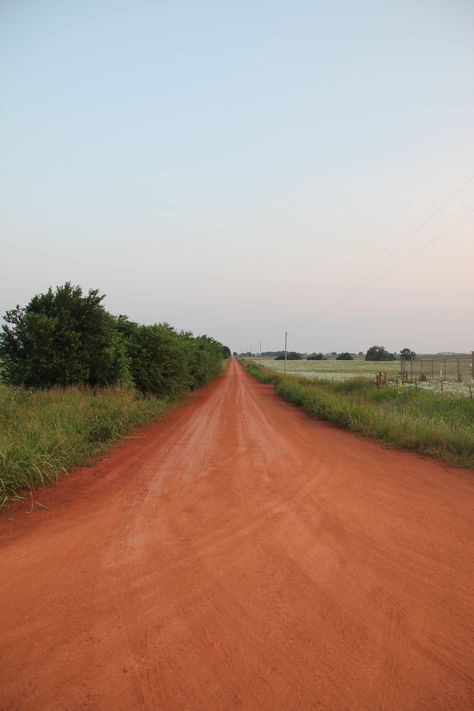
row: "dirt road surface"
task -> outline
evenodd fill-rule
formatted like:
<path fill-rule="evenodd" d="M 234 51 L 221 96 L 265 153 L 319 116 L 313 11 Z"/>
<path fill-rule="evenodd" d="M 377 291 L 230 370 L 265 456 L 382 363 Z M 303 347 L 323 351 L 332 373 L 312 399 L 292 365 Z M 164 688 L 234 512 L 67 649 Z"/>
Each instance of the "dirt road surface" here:
<path fill-rule="evenodd" d="M 11 509 L 0 516 L 0 604 L 1 626 L 0 705 L 1 711 L 181 709 L 220 711 L 231 709 L 294 711 L 298 710 L 471 711 L 474 707 L 473 548 L 474 473 L 397 451 L 307 418 L 301 411 L 278 400 L 270 386 L 259 385 L 233 360 L 226 374 L 191 397 L 187 404 L 113 448 L 97 466 L 81 469 L 55 487 L 37 492 L 35 497 L 50 509 Z"/>

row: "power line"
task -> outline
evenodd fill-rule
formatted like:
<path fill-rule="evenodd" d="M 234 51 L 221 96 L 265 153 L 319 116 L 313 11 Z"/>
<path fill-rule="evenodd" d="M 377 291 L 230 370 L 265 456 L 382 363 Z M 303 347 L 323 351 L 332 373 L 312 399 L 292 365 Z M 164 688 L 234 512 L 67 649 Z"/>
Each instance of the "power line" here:
<path fill-rule="evenodd" d="M 386 255 L 378 262 L 360 279 L 347 290 L 344 296 L 308 321 L 311 322 L 321 317 L 337 306 L 346 301 L 348 297 L 352 295 L 354 291 L 359 292 L 360 290 L 358 287 L 363 285 L 367 278 L 371 276 L 410 240 L 414 237 L 446 206 L 470 184 L 474 179 L 474 174 L 454 191 L 449 196 L 442 204 L 435 208 L 425 220 L 414 230 L 405 237 Z M 436 240 L 442 234 L 438 234 L 434 239 L 429 241 L 427 245 Z M 457 222 L 446 230 L 447 232 L 460 222 Z M 380 277 L 384 276 L 388 272 L 384 272 Z M 373 281 L 367 284 L 368 287 Z M 407 260 L 403 259 L 401 263 Z M 388 271 L 392 271 L 392 267 Z M 466 216 L 459 221 L 462 221 Z"/>
<path fill-rule="evenodd" d="M 425 249 L 467 219 L 474 214 L 474 209 L 473 208 L 448 227 L 437 234 L 429 240 L 420 246 L 404 258 L 371 281 L 369 285 L 382 278 L 394 270 L 417 254 Z"/>
<path fill-rule="evenodd" d="M 438 233 L 432 238 L 406 256 L 401 260 L 377 276 L 369 282 L 360 286 L 355 293 L 358 293 L 381 279 L 396 269 L 417 254 L 425 249 L 464 221 L 474 213 L 474 209 L 473 208 L 448 227 Z M 336 306 L 344 302 L 347 298 L 343 298 L 316 316 L 313 320 L 321 317 L 325 315 Z"/>
<path fill-rule="evenodd" d="M 463 190 L 474 180 L 474 174 L 458 188 L 439 206 L 413 231 L 410 233 L 397 245 L 383 258 L 367 273 L 363 279 L 377 271 L 380 266 L 385 263 L 403 246 L 417 234 L 445 207 Z"/>

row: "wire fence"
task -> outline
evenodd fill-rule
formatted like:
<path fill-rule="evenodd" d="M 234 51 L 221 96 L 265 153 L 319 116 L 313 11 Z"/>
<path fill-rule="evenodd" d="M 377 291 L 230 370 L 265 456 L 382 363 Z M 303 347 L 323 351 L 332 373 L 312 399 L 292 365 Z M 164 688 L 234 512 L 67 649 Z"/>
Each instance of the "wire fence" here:
<path fill-rule="evenodd" d="M 400 374 L 404 381 L 410 383 L 417 382 L 436 381 L 459 382 L 457 383 L 467 382 L 473 380 L 473 373 L 472 358 L 468 356 L 463 357 L 447 356 L 448 357 L 430 358 L 418 357 L 412 360 L 402 360 L 400 363 Z"/>
<path fill-rule="evenodd" d="M 366 361 L 362 355 L 342 360 L 335 357 L 327 357 L 320 360 L 295 359 L 288 360 L 286 367 L 286 374 L 310 378 L 337 381 L 360 377 L 372 380 L 378 386 L 388 385 L 397 386 L 408 385 L 437 392 L 467 395 L 473 397 L 474 386 L 473 359 L 468 354 L 439 356 L 430 354 L 421 354 L 412 359 L 400 359 L 388 361 Z M 267 367 L 278 372 L 285 372 L 283 361 L 268 356 L 257 359 Z"/>

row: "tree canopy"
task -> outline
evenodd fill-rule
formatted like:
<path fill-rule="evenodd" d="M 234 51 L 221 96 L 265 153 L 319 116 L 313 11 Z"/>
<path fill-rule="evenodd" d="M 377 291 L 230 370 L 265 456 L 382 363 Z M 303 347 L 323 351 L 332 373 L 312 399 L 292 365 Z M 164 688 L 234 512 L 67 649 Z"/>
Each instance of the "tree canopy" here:
<path fill-rule="evenodd" d="M 297 352 L 289 351 L 287 354 L 287 360 L 300 360 L 304 359 L 302 354 Z M 284 360 L 285 358 L 284 352 L 279 354 L 273 359 L 276 360 Z"/>
<path fill-rule="evenodd" d="M 387 351 L 385 348 L 386 347 L 374 345 L 368 349 L 364 360 L 371 361 L 386 361 L 397 360 L 394 354 Z"/>
<path fill-rule="evenodd" d="M 53 385 L 87 384 L 92 386 L 116 383 L 128 376 L 127 360 L 124 345 L 115 327 L 115 320 L 102 305 L 103 296 L 96 290 L 91 290 L 84 296 L 80 287 L 67 284 L 33 297 L 26 307 L 18 306 L 5 314 L 0 341 L 0 350 L 4 360 L 5 377 L 8 382 L 17 385 L 49 387 Z"/>
<path fill-rule="evenodd" d="M 30 387 L 44 387 L 84 384 L 91 386 L 120 385 L 135 385 L 141 392 L 173 397 L 188 389 L 198 387 L 213 378 L 220 372 L 222 359 L 230 356 L 230 350 L 211 337 L 205 336 L 194 337 L 190 332 L 177 333 L 168 323 L 141 325 L 131 321 L 125 316 L 114 317 L 102 306 L 104 296 L 94 289 L 85 294 L 79 286 L 74 286 L 69 283 L 33 297 L 25 307 L 18 306 L 5 314 L 0 341 L 0 354 L 3 359 L 4 379 L 11 384 Z"/>

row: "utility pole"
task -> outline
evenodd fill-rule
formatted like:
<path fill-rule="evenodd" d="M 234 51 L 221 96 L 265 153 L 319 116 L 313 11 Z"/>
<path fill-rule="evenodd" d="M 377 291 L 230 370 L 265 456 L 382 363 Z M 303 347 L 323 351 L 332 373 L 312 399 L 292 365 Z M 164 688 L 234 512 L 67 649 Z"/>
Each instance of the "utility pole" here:
<path fill-rule="evenodd" d="M 285 344 L 284 363 L 284 373 L 286 376 L 287 366 L 287 333 L 285 330 Z"/>
<path fill-rule="evenodd" d="M 262 356 L 262 343 L 260 340 L 260 359 Z"/>

